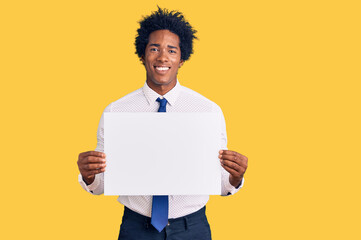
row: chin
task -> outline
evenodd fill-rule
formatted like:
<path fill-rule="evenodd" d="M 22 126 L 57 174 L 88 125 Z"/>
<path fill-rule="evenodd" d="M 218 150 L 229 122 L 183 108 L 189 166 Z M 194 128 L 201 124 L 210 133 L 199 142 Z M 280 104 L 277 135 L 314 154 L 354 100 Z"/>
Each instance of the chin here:
<path fill-rule="evenodd" d="M 168 85 L 174 81 L 167 79 L 162 80 L 164 79 L 158 79 L 156 80 L 152 80 L 153 83 L 157 85 Z"/>

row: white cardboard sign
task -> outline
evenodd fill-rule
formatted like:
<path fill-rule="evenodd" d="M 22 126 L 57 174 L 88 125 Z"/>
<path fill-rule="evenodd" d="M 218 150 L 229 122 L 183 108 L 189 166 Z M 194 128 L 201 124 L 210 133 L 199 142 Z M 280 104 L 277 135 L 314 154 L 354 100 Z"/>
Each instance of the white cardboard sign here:
<path fill-rule="evenodd" d="M 107 166 L 104 175 L 104 195 L 221 195 L 221 168 L 218 157 L 221 146 L 220 119 L 216 113 L 160 113 L 156 112 L 148 113 L 104 113 L 104 148 L 107 158 Z"/>

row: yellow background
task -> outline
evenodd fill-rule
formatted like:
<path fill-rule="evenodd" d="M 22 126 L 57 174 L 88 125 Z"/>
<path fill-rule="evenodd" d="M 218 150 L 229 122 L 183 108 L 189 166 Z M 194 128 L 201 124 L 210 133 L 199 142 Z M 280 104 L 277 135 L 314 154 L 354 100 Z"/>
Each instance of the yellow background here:
<path fill-rule="evenodd" d="M 76 162 L 79 152 L 95 149 L 96 143 L 96 130 L 102 111 L 109 103 L 142 86 L 145 80 L 145 71 L 137 58 L 133 44 L 139 19 L 156 9 L 156 4 L 167 8 L 180 10 L 198 31 L 199 41 L 195 41 L 195 53 L 182 68 L 178 76 L 181 84 L 195 90 L 220 105 L 225 115 L 230 148 L 238 151 L 249 157 L 249 167 L 244 188 L 232 197 L 212 196 L 206 208 L 214 239 L 360 239 L 360 160 L 360 21 L 360 6 L 357 1 L 184 1 L 0 1 L 1 150 L 1 239 L 117 239 L 123 207 L 116 201 L 116 197 L 93 196 L 85 192 L 77 182 L 78 171 Z"/>

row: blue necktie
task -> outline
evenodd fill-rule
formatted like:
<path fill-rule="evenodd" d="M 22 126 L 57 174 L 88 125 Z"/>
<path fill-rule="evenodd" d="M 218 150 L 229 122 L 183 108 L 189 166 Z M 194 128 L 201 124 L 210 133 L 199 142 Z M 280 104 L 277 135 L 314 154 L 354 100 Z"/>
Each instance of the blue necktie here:
<path fill-rule="evenodd" d="M 160 196 L 153 196 L 152 206 L 152 210 L 151 223 L 160 233 L 168 223 L 168 205 L 169 205 L 168 201 L 168 197 L 167 195 L 163 196 L 159 195 Z M 164 97 L 163 99 L 157 98 L 157 100 L 160 104 L 158 111 L 159 112 L 166 112 L 166 109 L 167 101 Z"/>

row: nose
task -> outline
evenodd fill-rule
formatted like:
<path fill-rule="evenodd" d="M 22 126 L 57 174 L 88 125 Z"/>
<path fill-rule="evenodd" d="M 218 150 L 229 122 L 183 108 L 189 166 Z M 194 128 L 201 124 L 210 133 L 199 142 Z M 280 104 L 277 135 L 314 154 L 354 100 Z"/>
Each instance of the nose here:
<path fill-rule="evenodd" d="M 159 54 L 157 58 L 158 61 L 162 62 L 166 62 L 168 61 L 168 57 L 167 52 L 166 50 L 161 50 L 160 49 Z"/>

